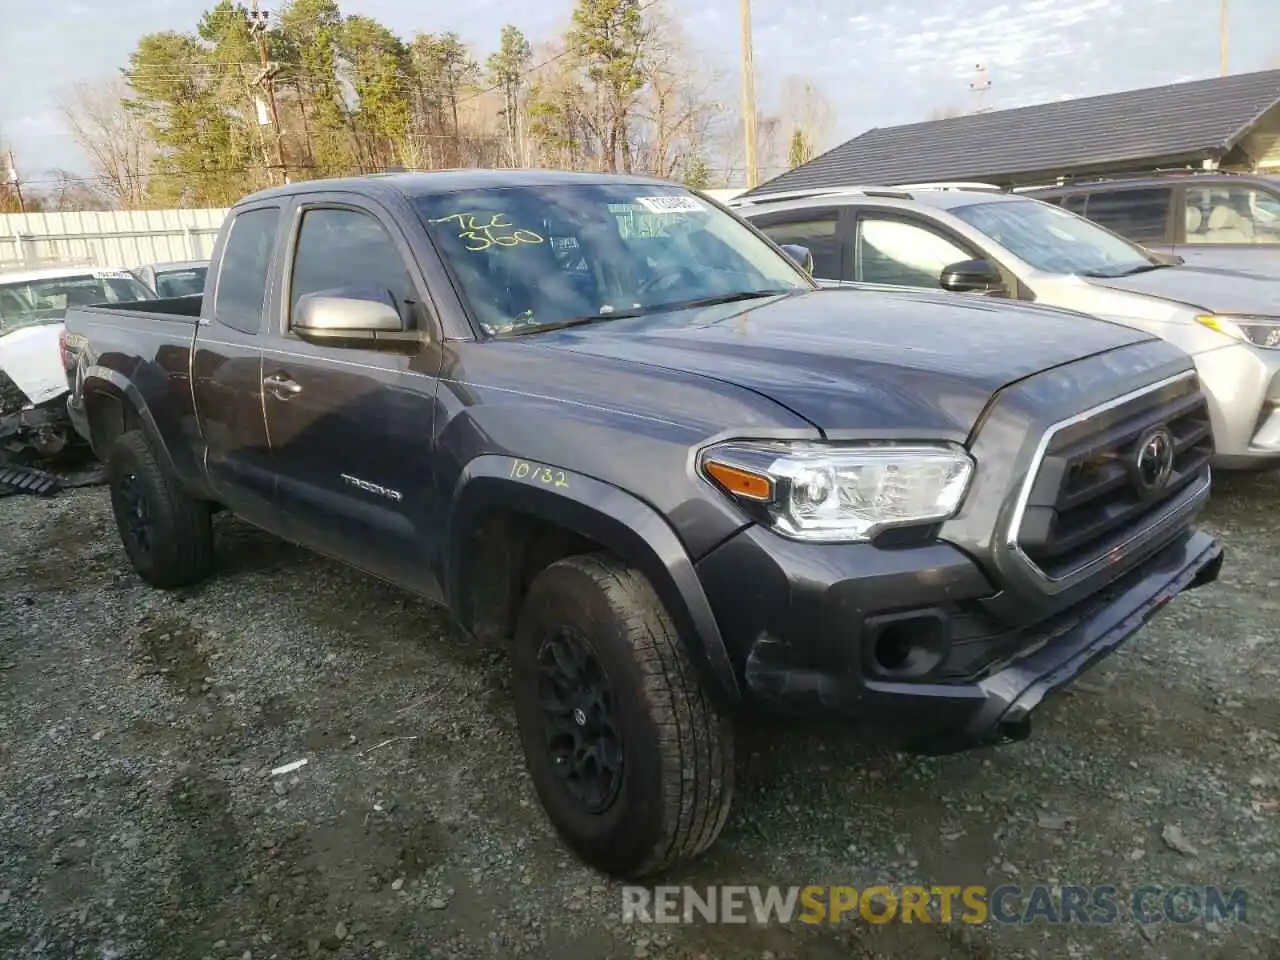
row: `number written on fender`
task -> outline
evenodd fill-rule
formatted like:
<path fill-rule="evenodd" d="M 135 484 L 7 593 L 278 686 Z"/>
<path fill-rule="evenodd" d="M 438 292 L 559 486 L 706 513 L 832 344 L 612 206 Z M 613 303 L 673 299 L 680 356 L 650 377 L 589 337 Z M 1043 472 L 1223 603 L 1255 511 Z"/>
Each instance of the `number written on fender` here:
<path fill-rule="evenodd" d="M 562 488 L 570 486 L 565 471 L 536 464 L 521 460 L 513 460 L 509 476 L 514 479 L 554 487 Z"/>

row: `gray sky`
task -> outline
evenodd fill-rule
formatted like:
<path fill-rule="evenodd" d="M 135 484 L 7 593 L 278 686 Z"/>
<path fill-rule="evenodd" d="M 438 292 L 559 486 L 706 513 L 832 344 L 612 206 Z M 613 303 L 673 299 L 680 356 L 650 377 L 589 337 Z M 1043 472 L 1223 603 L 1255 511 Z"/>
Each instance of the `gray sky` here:
<path fill-rule="evenodd" d="M 855 0 L 753 0 L 758 94 L 764 109 L 786 74 L 809 76 L 835 107 L 834 144 L 870 128 L 924 120 L 934 108 L 973 106 L 969 85 L 976 62 L 988 65 L 992 84 L 987 103 L 998 108 L 1213 76 L 1218 72 L 1218 2 L 1205 0 L 893 0 L 879 5 Z M 142 32 L 192 28 L 207 2 L 187 0 L 0 0 L 0 137 L 14 146 L 25 180 L 42 180 L 54 166 L 86 173 L 86 162 L 64 131 L 55 106 L 60 92 L 73 82 L 99 80 L 124 65 Z M 573 0 L 461 0 L 340 0 L 343 12 L 372 15 L 407 38 L 420 31 L 456 30 L 482 59 L 495 44 L 501 23 L 513 21 L 535 42 L 550 38 L 567 23 Z M 736 96 L 737 0 L 661 0 L 707 59 L 728 74 L 727 92 Z M 1234 73 L 1280 66 L 1280 0 L 1231 0 L 1230 61 Z"/>

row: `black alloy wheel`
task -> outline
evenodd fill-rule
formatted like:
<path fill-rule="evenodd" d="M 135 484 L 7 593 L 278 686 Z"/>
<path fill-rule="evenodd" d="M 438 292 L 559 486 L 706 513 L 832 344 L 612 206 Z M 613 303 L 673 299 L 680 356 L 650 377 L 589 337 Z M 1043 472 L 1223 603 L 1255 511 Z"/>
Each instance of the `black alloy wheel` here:
<path fill-rule="evenodd" d="M 563 626 L 543 641 L 538 652 L 539 692 L 543 715 L 543 731 L 552 767 L 565 789 L 587 813 L 598 814 L 608 809 L 617 798 L 623 781 L 623 740 L 614 718 L 614 698 L 609 680 L 601 664 L 575 629 Z"/>

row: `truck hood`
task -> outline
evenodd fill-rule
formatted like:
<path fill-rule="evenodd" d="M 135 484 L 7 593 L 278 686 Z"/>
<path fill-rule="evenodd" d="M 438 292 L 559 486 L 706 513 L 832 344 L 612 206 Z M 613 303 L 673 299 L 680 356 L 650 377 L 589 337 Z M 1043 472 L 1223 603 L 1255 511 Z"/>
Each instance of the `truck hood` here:
<path fill-rule="evenodd" d="M 1264 274 L 1242 270 L 1217 269 L 1205 266 L 1180 265 L 1151 270 L 1130 276 L 1114 278 L 1086 278 L 1091 285 L 1133 293 L 1143 294 L 1179 302 L 1206 312 L 1253 315 L 1280 316 L 1280 282 Z"/>
<path fill-rule="evenodd" d="M 68 391 L 68 380 L 62 365 L 58 339 L 64 327 L 61 322 L 28 326 L 0 336 L 0 368 L 26 396 L 32 404 L 40 404 Z"/>
<path fill-rule="evenodd" d="M 660 367 L 729 382 L 767 397 L 823 430 L 892 430 L 957 439 L 967 437 L 993 395 L 1005 386 L 1045 370 L 1112 349 L 1152 339 L 1141 331 L 1062 310 L 954 294 L 892 293 L 850 289 L 827 289 L 725 306 L 624 319 L 530 336 L 541 347 Z"/>

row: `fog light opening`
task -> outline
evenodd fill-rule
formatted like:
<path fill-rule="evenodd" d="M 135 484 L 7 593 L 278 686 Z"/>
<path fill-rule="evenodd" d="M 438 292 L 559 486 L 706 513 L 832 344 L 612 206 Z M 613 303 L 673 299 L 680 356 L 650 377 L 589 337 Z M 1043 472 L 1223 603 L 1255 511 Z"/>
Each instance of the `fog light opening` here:
<path fill-rule="evenodd" d="M 909 626 L 903 623 L 889 625 L 881 634 L 875 644 L 875 652 L 876 660 L 883 669 L 896 673 L 909 663 L 914 649 Z"/>
<path fill-rule="evenodd" d="M 949 640 L 946 618 L 935 612 L 897 617 L 869 625 L 870 645 L 869 656 L 871 671 L 883 676 L 901 679 L 913 679 L 927 675 L 943 661 Z"/>

